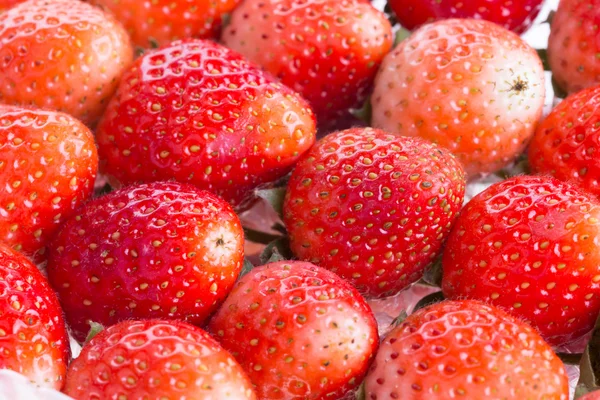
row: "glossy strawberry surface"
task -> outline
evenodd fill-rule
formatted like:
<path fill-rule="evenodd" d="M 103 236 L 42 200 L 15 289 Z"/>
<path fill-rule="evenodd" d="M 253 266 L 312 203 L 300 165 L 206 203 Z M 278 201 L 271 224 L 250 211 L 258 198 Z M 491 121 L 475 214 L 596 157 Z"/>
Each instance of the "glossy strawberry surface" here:
<path fill-rule="evenodd" d="M 360 292 L 370 297 L 382 297 L 396 293 L 421 277 L 424 270 L 437 256 L 463 202 L 465 186 L 464 170 L 455 158 L 446 150 L 419 138 L 407 138 L 368 128 L 356 128 L 331 134 L 317 143 L 297 165 L 290 179 L 284 204 L 284 221 L 289 233 L 291 249 L 298 258 L 310 261 L 339 274 L 357 287 Z"/>
<path fill-rule="evenodd" d="M 200 325 L 226 297 L 242 268 L 244 239 L 240 221 L 229 205 L 215 195 L 186 184 L 158 182 L 125 188 L 94 200 L 83 207 L 63 226 L 51 245 L 48 266 L 49 279 L 58 294 L 68 322 L 76 338 L 83 340 L 89 329 L 88 320 L 108 326 L 125 319 L 146 318 L 182 319 Z"/>
<path fill-rule="evenodd" d="M 353 287 L 333 273 L 306 262 L 294 261 L 281 261 L 253 269 L 238 282 L 228 298 L 210 322 L 208 329 L 226 349 L 232 353 L 248 373 L 260 399 L 340 399 L 359 386 L 378 347 L 377 324 L 368 304 Z"/>
<path fill-rule="evenodd" d="M 551 345 L 562 345 L 580 337 L 591 330 L 600 310 L 600 203 L 593 196 L 579 191 L 576 187 L 549 177 L 520 176 L 495 184 L 469 202 L 460 215 L 446 245 L 443 260 L 443 292 L 451 299 L 472 298 L 490 302 L 531 323 Z"/>

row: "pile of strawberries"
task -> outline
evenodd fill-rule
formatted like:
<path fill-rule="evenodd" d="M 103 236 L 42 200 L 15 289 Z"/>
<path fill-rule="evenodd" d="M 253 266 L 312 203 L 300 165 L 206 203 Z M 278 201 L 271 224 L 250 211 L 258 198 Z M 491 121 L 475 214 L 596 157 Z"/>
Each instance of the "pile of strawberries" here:
<path fill-rule="evenodd" d="M 366 0 L 5 0 L 0 1 L 0 306 L 0 368 L 20 373 L 36 385 L 60 390 L 74 399 L 159 400 L 328 399 L 569 399 L 568 375 L 558 350 L 592 337 L 582 362 L 590 366 L 576 394 L 599 400 L 593 376 L 600 367 L 600 330 L 594 332 L 600 304 L 600 0 L 562 0 L 552 19 L 548 49 L 538 53 L 519 36 L 533 24 L 543 0 L 389 0 L 385 13 Z M 398 316 L 389 334 L 381 337 L 369 300 L 395 296 L 416 283 L 439 287 L 409 315 Z M 281 220 L 256 232 L 241 222 L 258 217 L 250 211 L 261 197 L 270 201 Z M 495 174 L 504 177 L 465 204 L 467 184 Z M 546 92 L 551 86 L 569 96 L 543 117 Z M 260 259 L 244 257 L 249 238 L 267 245 Z M 77 358 L 71 359 L 70 335 L 84 347 Z M 520 164 L 528 173 L 507 177 L 506 169 Z"/>

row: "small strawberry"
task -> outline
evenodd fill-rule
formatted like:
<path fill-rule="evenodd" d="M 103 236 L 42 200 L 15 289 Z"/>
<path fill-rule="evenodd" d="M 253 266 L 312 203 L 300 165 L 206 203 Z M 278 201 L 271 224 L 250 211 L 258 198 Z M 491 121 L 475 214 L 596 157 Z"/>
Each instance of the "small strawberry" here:
<path fill-rule="evenodd" d="M 252 386 L 243 370 L 231 355 L 203 330 L 181 321 L 146 320 L 148 321 L 125 321 L 106 329 L 95 336 L 84 346 L 81 354 L 69 367 L 65 393 L 79 400 L 112 399 L 159 399 L 252 400 L 256 399 Z"/>
<path fill-rule="evenodd" d="M 541 116 L 545 94 L 543 67 L 537 53 L 515 34 L 495 24 L 485 21 L 452 19 L 437 22 L 423 27 L 402 42 L 386 57 L 376 80 L 372 101 L 374 126 L 407 136 L 420 136 L 450 149 L 462 162 L 470 176 L 501 169 L 522 153 L 530 139 Z"/>
<path fill-rule="evenodd" d="M 339 399 L 359 386 L 378 347 L 377 323 L 367 303 L 353 287 L 333 273 L 308 263 L 297 261 L 283 261 L 255 268 L 241 279 L 209 324 L 209 330 L 236 358 L 249 375 L 260 399 Z"/>
<path fill-rule="evenodd" d="M 126 32 L 117 21 L 97 8 L 78 0 L 28 0 L 0 14 L 0 102 L 17 105 L 28 105 L 62 111 L 71 114 L 88 124 L 93 124 L 99 117 L 117 87 L 119 78 L 132 61 L 133 50 Z"/>
<path fill-rule="evenodd" d="M 520 399 L 567 400 L 569 396 L 568 378 L 564 366 L 548 344 L 530 327 L 498 309 L 475 301 L 445 301 L 422 309 L 410 316 L 392 331 L 383 341 L 365 383 L 366 399 L 440 400 L 460 398 L 471 399 Z"/>
<path fill-rule="evenodd" d="M 244 208 L 253 198 L 253 189 L 277 180 L 287 174 L 299 157 L 310 148 L 315 139 L 315 121 L 311 110 L 304 100 L 249 63 L 240 55 L 215 43 L 199 40 L 187 40 L 174 43 L 160 50 L 142 56 L 125 75 L 98 128 L 97 135 L 99 150 L 105 171 L 122 183 L 176 179 L 217 193 L 239 208 Z"/>
<path fill-rule="evenodd" d="M 600 41 L 598 37 L 598 27 L 600 19 L 600 0 L 571 0 L 560 2 L 558 9 L 552 18 L 551 31 L 548 43 L 548 59 L 553 75 L 553 79 L 565 90 L 570 93 L 576 92 L 584 88 L 595 85 L 600 83 Z"/>
<path fill-rule="evenodd" d="M 520 176 L 495 184 L 471 200 L 462 211 L 448 240 L 443 259 L 443 292 L 449 299 L 471 298 L 490 302 L 531 323 L 550 344 L 560 346 L 582 336 L 591 330 L 600 310 L 600 203 L 592 196 L 579 191 L 576 187 L 549 177 Z"/>
<path fill-rule="evenodd" d="M 413 29 L 427 23 L 442 19 L 455 18 L 470 18 L 487 20 L 502 26 L 506 29 L 519 33 L 524 32 L 530 28 L 542 7 L 543 0 L 437 0 L 389 0 L 388 2 L 402 26 L 408 29 Z"/>
<path fill-rule="evenodd" d="M 393 39 L 392 28 L 385 15 L 372 6 L 369 1 L 358 0 L 245 0 L 232 14 L 231 22 L 225 30 L 223 40 L 227 46 L 243 54 L 279 78 L 286 85 L 300 93 L 310 102 L 319 118 L 319 122 L 327 122 L 346 115 L 349 108 L 360 107 L 371 89 L 376 72 L 384 57 L 391 50 Z"/>
<path fill-rule="evenodd" d="M 210 38 L 217 38 L 220 32 L 223 17 L 234 9 L 240 0 L 124 0 L 90 0 L 91 3 L 111 12 L 123 24 L 130 34 L 134 43 L 138 46 L 145 48 L 165 45 L 175 40 L 191 37 Z"/>
<path fill-rule="evenodd" d="M 597 149 L 600 144 L 600 85 L 582 91 L 569 97 L 558 105 L 551 113 L 538 127 L 529 148 L 529 162 L 533 171 L 542 174 L 549 174 L 561 180 L 569 181 L 585 189 L 600 198 L 600 161 Z"/>
<path fill-rule="evenodd" d="M 51 245 L 48 266 L 49 280 L 57 292 L 70 326 L 76 338 L 82 340 L 88 331 L 90 320 L 109 326 L 125 319 L 154 318 L 182 319 L 199 325 L 225 298 L 240 273 L 243 262 L 243 231 L 239 220 L 229 205 L 214 195 L 186 184 L 158 182 L 125 188 L 92 201 L 66 222 Z"/>
<path fill-rule="evenodd" d="M 38 385 L 59 389 L 63 387 L 68 361 L 70 356 L 69 341 L 59 304 L 55 294 L 45 278 L 36 267 L 22 255 L 1 244 L 0 246 L 0 369 L 10 369 L 22 374 Z"/>
<path fill-rule="evenodd" d="M 52 111 L 31 110 L 12 106 L 0 105 L 0 180 L 5 184 L 0 196 L 0 241 L 25 254 L 37 262 L 45 261 L 46 244 L 65 220 L 92 194 L 98 166 L 98 158 L 93 135 L 85 125 L 68 115 Z"/>
<path fill-rule="evenodd" d="M 368 128 L 356 128 L 331 134 L 317 143 L 297 165 L 290 179 L 284 205 L 284 221 L 290 236 L 291 249 L 298 258 L 310 261 L 339 274 L 357 287 L 360 292 L 370 297 L 383 297 L 396 293 L 421 277 L 425 268 L 436 258 L 463 202 L 465 186 L 464 172 L 460 164 L 448 151 L 419 138 L 407 138 Z"/>

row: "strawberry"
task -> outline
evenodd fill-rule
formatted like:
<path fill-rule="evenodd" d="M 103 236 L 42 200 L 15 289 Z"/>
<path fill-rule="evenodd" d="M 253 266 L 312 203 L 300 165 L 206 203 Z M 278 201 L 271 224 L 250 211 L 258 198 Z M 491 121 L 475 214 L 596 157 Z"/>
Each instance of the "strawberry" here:
<path fill-rule="evenodd" d="M 365 0 L 245 0 L 232 14 L 231 22 L 224 31 L 223 40 L 227 46 L 243 54 L 279 78 L 283 83 L 300 93 L 310 102 L 319 118 L 319 122 L 328 122 L 347 115 L 348 109 L 361 106 L 371 89 L 376 72 L 384 57 L 391 50 L 393 39 L 392 28 L 385 15 Z"/>
<path fill-rule="evenodd" d="M 57 292 L 70 326 L 76 338 L 82 340 L 88 331 L 88 321 L 94 321 L 104 325 L 111 325 L 125 319 L 138 318 L 158 318 L 181 319 L 199 325 L 222 302 L 240 273 L 243 262 L 243 231 L 239 220 L 229 205 L 214 195 L 186 184 L 158 182 L 125 188 L 92 201 L 66 222 L 50 246 L 48 269 L 49 280 Z"/>
<path fill-rule="evenodd" d="M 596 390 L 577 398 L 579 400 L 600 400 L 600 390 Z"/>
<path fill-rule="evenodd" d="M 548 344 L 530 327 L 498 309 L 475 301 L 444 301 L 417 311 L 392 330 L 384 340 L 365 382 L 366 399 L 373 400 L 394 399 L 415 400 L 426 400 L 463 398 L 470 399 L 522 399 L 567 400 L 569 396 L 568 378 L 564 366 Z"/>
<path fill-rule="evenodd" d="M 465 186 L 464 171 L 456 159 L 444 149 L 418 138 L 407 138 L 368 128 L 356 128 L 329 135 L 316 144 L 297 165 L 290 179 L 284 204 L 284 221 L 289 233 L 291 249 L 298 258 L 310 261 L 339 274 L 356 286 L 361 293 L 370 297 L 383 297 L 396 293 L 420 278 L 424 270 L 437 256 L 463 202 Z"/>
<path fill-rule="evenodd" d="M 467 0 L 389 0 L 388 2 L 402 26 L 408 29 L 413 29 L 427 23 L 448 18 L 471 18 L 488 20 L 502 26 L 506 29 L 519 33 L 523 33 L 531 27 L 542 7 L 543 0 Z"/>
<path fill-rule="evenodd" d="M 118 80 L 132 60 L 133 50 L 126 32 L 117 21 L 97 8 L 78 0 L 29 0 L 10 9 L 0 15 L 0 102 L 17 105 L 29 105 L 62 111 L 71 114 L 88 124 L 94 124 L 117 87 Z"/>
<path fill-rule="evenodd" d="M 1 12 L 14 6 L 27 0 L 0 0 L 0 12 Z"/>
<path fill-rule="evenodd" d="M 402 42 L 386 57 L 376 80 L 372 101 L 374 126 L 407 136 L 420 136 L 450 149 L 462 162 L 471 178 L 480 173 L 496 171 L 513 161 L 526 147 L 542 114 L 545 92 L 543 67 L 537 53 L 515 34 L 495 24 L 485 21 L 452 19 L 441 21 L 424 26 Z"/>
<path fill-rule="evenodd" d="M 70 353 L 68 337 L 59 304 L 55 294 L 45 278 L 36 267 L 24 256 L 5 246 L 0 243 L 0 369 L 10 369 L 22 374 L 38 385 L 59 389 L 63 387 Z"/>
<path fill-rule="evenodd" d="M 551 31 L 548 43 L 548 59 L 553 75 L 553 79 L 565 90 L 570 93 L 576 92 L 584 88 L 595 85 L 600 83 L 600 43 L 597 32 L 600 19 L 600 0 L 571 0 L 560 2 L 558 9 L 552 18 Z"/>
<path fill-rule="evenodd" d="M 529 161 L 532 171 L 543 174 L 549 174 L 561 180 L 569 181 L 583 188 L 600 198 L 600 161 L 597 157 L 596 149 L 600 143 L 600 92 L 600 86 L 596 86 L 584 90 L 569 97 L 558 105 L 551 113 L 538 127 L 529 148 Z"/>
<path fill-rule="evenodd" d="M 260 399 L 340 399 L 359 385 L 378 346 L 377 323 L 367 303 L 353 287 L 333 273 L 305 262 L 295 261 L 281 261 L 253 269 L 238 282 L 226 301 L 209 323 L 208 329 L 236 358 L 248 374 Z"/>
<path fill-rule="evenodd" d="M 201 329 L 180 321 L 148 320 L 146 321 L 125 321 L 106 329 L 95 336 L 84 347 L 80 356 L 73 361 L 68 371 L 65 393 L 79 400 L 91 399 L 174 399 L 233 400 L 256 399 L 250 383 L 243 370 L 230 354 L 221 348 L 217 342 Z"/>
<path fill-rule="evenodd" d="M 0 194 L 0 241 L 27 255 L 38 263 L 45 260 L 46 244 L 65 220 L 92 194 L 98 166 L 98 158 L 93 135 L 86 126 L 69 115 L 52 111 L 31 110 L 12 106 L 0 105 L 0 179 L 4 184 L 4 189 Z"/>
<path fill-rule="evenodd" d="M 600 310 L 600 251 L 597 246 L 600 241 L 600 203 L 593 197 L 571 185 L 549 177 L 519 176 L 493 185 L 470 201 L 462 211 L 448 240 L 443 259 L 443 292 L 449 299 L 470 298 L 490 302 L 531 323 L 550 344 L 558 346 L 579 338 L 591 330 Z"/>
<path fill-rule="evenodd" d="M 253 192 L 256 187 L 269 184 L 285 175 L 301 155 L 308 150 L 315 140 L 315 120 L 311 110 L 304 100 L 246 61 L 241 55 L 212 42 L 188 39 L 142 56 L 125 75 L 98 128 L 97 137 L 100 155 L 106 172 L 121 183 L 175 179 L 179 181 L 192 183 L 204 189 L 214 191 L 239 208 L 245 208 L 253 198 Z"/>
<path fill-rule="evenodd" d="M 90 0 L 91 3 L 111 12 L 128 30 L 135 45 L 143 48 L 147 48 L 165 45 L 175 40 L 189 37 L 212 38 L 217 38 L 220 32 L 223 17 L 234 9 L 240 0 L 143 0 Z"/>

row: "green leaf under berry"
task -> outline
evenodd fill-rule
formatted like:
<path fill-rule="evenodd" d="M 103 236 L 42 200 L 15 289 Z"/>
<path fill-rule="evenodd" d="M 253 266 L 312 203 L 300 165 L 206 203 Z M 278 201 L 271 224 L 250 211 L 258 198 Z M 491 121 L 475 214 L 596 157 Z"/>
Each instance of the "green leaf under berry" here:
<path fill-rule="evenodd" d="M 97 334 L 104 330 L 104 326 L 102 324 L 91 321 L 87 321 L 90 326 L 90 330 L 89 330 L 84 343 L 86 344 L 90 342 Z"/>
<path fill-rule="evenodd" d="M 600 389 L 600 316 L 597 320 L 590 339 L 582 356 L 580 364 L 580 376 L 576 390 L 576 394 L 575 398 L 579 397 L 589 392 Z"/>
<path fill-rule="evenodd" d="M 413 313 L 417 311 L 430 305 L 435 304 L 441 302 L 445 300 L 445 298 L 442 292 L 438 291 L 430 294 L 422 298 L 415 306 L 413 310 Z"/>
<path fill-rule="evenodd" d="M 421 279 L 420 283 L 425 285 L 434 287 L 441 288 L 443 271 L 442 268 L 441 255 L 429 266 L 426 269 L 422 278 Z"/>
<path fill-rule="evenodd" d="M 289 239 L 286 237 L 280 237 L 267 245 L 261 254 L 260 257 L 261 264 L 265 264 L 275 262 L 292 259 L 293 257 L 289 245 Z"/>
<path fill-rule="evenodd" d="M 277 213 L 281 219 L 282 218 L 283 212 L 283 203 L 285 198 L 286 190 L 286 186 L 282 187 L 279 187 L 267 189 L 260 189 L 256 191 L 256 195 L 260 198 L 266 200 Z"/>
<path fill-rule="evenodd" d="M 254 267 L 254 265 L 246 258 L 244 258 L 244 261 L 242 271 L 241 271 L 239 276 L 238 279 L 242 277 L 251 271 Z"/>

